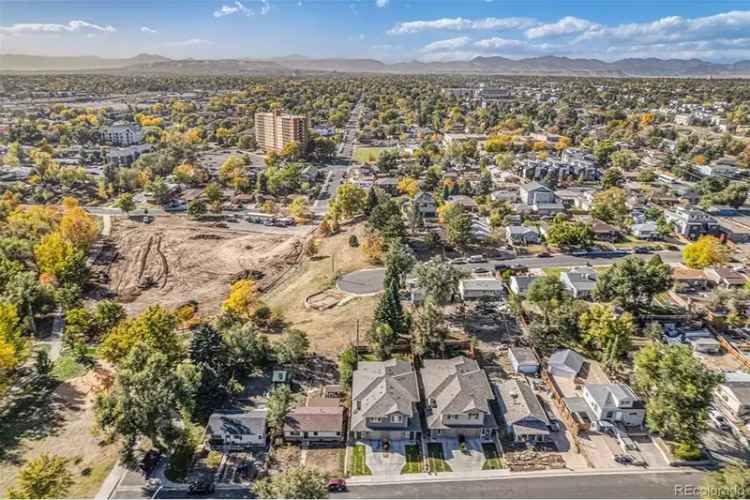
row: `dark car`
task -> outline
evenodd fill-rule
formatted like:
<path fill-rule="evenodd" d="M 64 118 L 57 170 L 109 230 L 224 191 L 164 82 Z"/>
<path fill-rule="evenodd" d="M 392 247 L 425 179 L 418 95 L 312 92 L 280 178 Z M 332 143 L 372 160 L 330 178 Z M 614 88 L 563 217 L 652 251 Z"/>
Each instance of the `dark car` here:
<path fill-rule="evenodd" d="M 212 479 L 208 478 L 198 480 L 194 481 L 189 484 L 188 491 L 191 494 L 210 494 L 214 492 L 215 487 Z"/>
<path fill-rule="evenodd" d="M 333 492 L 344 492 L 347 488 L 346 483 L 344 479 L 330 479 L 327 484 L 328 491 Z"/>
<path fill-rule="evenodd" d="M 640 246 L 638 247 L 634 247 L 633 251 L 637 254 L 648 254 L 653 252 L 653 250 L 649 247 Z"/>
<path fill-rule="evenodd" d="M 539 258 L 548 258 L 552 256 L 549 252 L 541 252 L 537 254 L 538 259 Z"/>
<path fill-rule="evenodd" d="M 629 455 L 621 454 L 619 454 L 614 457 L 616 462 L 622 464 L 632 464 L 634 461 L 633 457 Z"/>
<path fill-rule="evenodd" d="M 161 454 L 158 450 L 154 449 L 149 449 L 144 455 L 139 462 L 139 467 L 146 475 L 150 474 L 159 462 Z"/>

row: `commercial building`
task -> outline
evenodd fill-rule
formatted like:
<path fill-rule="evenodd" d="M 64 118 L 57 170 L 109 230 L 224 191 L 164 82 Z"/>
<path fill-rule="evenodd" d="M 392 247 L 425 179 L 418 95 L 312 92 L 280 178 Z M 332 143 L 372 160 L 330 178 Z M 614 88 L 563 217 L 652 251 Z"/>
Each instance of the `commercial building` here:
<path fill-rule="evenodd" d="M 265 151 L 281 151 L 285 145 L 293 141 L 298 143 L 304 148 L 307 144 L 309 137 L 310 119 L 302 115 L 295 115 L 285 114 L 279 111 L 272 112 L 259 112 L 255 114 L 255 134 L 257 145 Z"/>

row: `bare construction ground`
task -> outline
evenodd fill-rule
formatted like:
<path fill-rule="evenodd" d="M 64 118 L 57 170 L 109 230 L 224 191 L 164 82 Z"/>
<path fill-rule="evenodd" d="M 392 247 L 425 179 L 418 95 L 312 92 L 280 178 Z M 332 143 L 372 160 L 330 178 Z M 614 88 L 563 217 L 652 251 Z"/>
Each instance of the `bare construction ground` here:
<path fill-rule="evenodd" d="M 215 313 L 226 296 L 232 283 L 238 279 L 247 276 L 254 277 L 263 291 L 276 281 L 300 258 L 303 244 L 299 238 L 283 234 L 252 233 L 230 229 L 217 224 L 195 222 L 183 217 L 158 217 L 150 224 L 121 219 L 115 223 L 111 238 L 113 247 L 104 250 L 94 266 L 94 273 L 103 277 L 102 286 L 113 292 L 126 308 L 129 314 L 137 314 L 153 304 L 174 308 L 191 301 L 197 301 L 202 315 Z"/>

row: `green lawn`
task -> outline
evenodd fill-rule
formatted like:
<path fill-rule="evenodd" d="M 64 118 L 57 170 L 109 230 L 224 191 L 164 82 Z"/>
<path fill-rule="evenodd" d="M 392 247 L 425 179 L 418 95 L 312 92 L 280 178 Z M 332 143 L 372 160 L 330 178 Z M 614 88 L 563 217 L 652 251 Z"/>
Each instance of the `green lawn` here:
<path fill-rule="evenodd" d="M 83 375 L 90 369 L 90 366 L 78 362 L 72 352 L 65 348 L 55 363 L 51 372 L 51 376 L 56 379 L 63 382 L 70 379 Z M 88 355 L 93 359 L 96 354 L 96 347 L 88 347 Z"/>
<path fill-rule="evenodd" d="M 429 465 L 432 472 L 451 472 L 451 468 L 446 461 L 444 456 L 443 445 L 440 443 L 428 443 L 427 448 Z"/>
<path fill-rule="evenodd" d="M 351 463 L 350 468 L 351 475 L 355 476 L 360 475 L 372 475 L 372 473 L 365 461 L 365 454 L 366 450 L 364 445 L 358 444 L 352 447 Z"/>
<path fill-rule="evenodd" d="M 401 472 L 402 474 L 419 473 L 423 471 L 423 464 L 420 447 L 415 444 L 410 445 L 406 445 L 405 448 L 406 462 Z"/>
<path fill-rule="evenodd" d="M 353 158 L 355 162 L 363 163 L 368 162 L 375 162 L 378 158 L 381 152 L 388 150 L 393 150 L 397 148 L 383 147 L 355 147 L 353 154 Z"/>
<path fill-rule="evenodd" d="M 485 461 L 482 467 L 483 470 L 489 470 L 500 469 L 504 468 L 504 463 L 502 458 L 499 454 L 496 445 L 493 443 L 482 443 L 482 449 L 485 456 Z"/>

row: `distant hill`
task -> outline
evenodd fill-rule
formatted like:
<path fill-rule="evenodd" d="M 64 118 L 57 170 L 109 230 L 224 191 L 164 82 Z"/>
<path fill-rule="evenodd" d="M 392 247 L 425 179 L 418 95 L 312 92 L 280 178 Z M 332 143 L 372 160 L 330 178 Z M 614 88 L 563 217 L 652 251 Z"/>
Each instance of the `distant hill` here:
<path fill-rule="evenodd" d="M 387 64 L 374 59 L 356 58 L 313 58 L 297 55 L 266 59 L 243 58 L 239 59 L 212 59 L 208 60 L 188 59 L 177 60 L 150 54 L 141 54 L 132 58 L 118 59 L 109 59 L 90 56 L 76 57 L 51 57 L 7 54 L 0 56 L 0 71 L 46 71 L 65 72 L 102 71 L 119 73 L 166 74 L 234 74 L 287 74 L 305 72 L 436 74 L 539 75 L 627 77 L 750 77 L 750 61 L 741 61 L 731 64 L 721 64 L 692 59 L 631 58 L 610 62 L 592 59 L 546 56 L 514 60 L 502 57 L 476 57 L 470 60 L 425 63 L 417 61 Z"/>
<path fill-rule="evenodd" d="M 0 70 L 13 71 L 70 71 L 121 68 L 139 64 L 166 61 L 171 60 L 163 56 L 148 54 L 140 54 L 132 58 L 114 59 L 102 58 L 95 56 L 65 56 L 61 57 L 12 54 L 0 54 Z"/>

